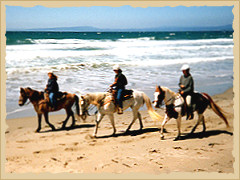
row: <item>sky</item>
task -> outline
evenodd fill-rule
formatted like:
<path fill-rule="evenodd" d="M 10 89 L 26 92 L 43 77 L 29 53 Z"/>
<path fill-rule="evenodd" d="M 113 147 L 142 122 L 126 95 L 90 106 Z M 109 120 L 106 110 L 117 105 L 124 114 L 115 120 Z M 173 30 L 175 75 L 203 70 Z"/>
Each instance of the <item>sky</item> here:
<path fill-rule="evenodd" d="M 182 6 L 172 7 L 167 6 L 165 7 L 154 7 L 142 8 L 138 7 L 136 8 L 129 6 L 113 7 L 103 6 L 81 7 L 48 8 L 43 6 L 28 7 L 12 6 L 6 6 L 6 25 L 7 29 L 21 29 L 44 28 L 67 27 L 86 26 L 90 26 L 98 28 L 115 28 L 113 29 L 139 28 L 168 27 L 198 27 L 219 26 L 232 24 L 234 16 L 232 12 L 233 6 L 198 6 L 186 7 Z"/>

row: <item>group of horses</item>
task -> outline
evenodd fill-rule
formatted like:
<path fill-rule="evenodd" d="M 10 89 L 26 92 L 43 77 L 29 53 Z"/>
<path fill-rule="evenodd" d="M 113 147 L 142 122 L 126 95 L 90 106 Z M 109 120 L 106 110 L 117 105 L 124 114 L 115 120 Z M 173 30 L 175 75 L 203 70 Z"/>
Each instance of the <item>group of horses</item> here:
<path fill-rule="evenodd" d="M 175 140 L 180 139 L 181 135 L 181 118 L 187 113 L 184 110 L 185 104 L 184 100 L 180 94 L 176 93 L 165 87 L 156 86 L 154 94 L 154 99 L 153 104 L 155 108 L 159 108 L 163 101 L 165 102 L 166 108 L 164 120 L 153 108 L 149 97 L 145 93 L 141 91 L 133 90 L 132 97 L 128 99 L 123 101 L 123 110 L 131 108 L 133 113 L 133 117 L 131 122 L 126 130 L 127 133 L 138 118 L 140 126 L 141 131 L 143 127 L 142 118 L 139 109 L 145 104 L 146 104 L 148 112 L 151 118 L 159 121 L 163 120 L 160 132 L 161 139 L 164 139 L 163 130 L 165 125 L 171 118 L 175 118 L 177 122 L 178 134 Z M 113 128 L 113 132 L 112 136 L 116 134 L 116 130 L 114 120 L 114 114 L 117 110 L 116 105 L 112 99 L 112 94 L 108 92 L 100 92 L 96 93 L 89 93 L 78 97 L 77 95 L 69 93 L 65 93 L 65 97 L 57 102 L 57 107 L 54 111 L 57 111 L 61 109 L 65 109 L 67 116 L 63 123 L 61 128 L 65 129 L 69 118 L 72 117 L 72 122 L 71 127 L 75 127 L 75 120 L 74 113 L 72 108 L 75 103 L 76 109 L 76 116 L 79 120 L 79 117 L 85 121 L 88 114 L 88 109 L 91 104 L 96 106 L 98 111 L 97 112 L 96 124 L 93 136 L 96 137 L 99 125 L 104 116 L 107 115 L 111 122 Z M 53 111 L 50 105 L 48 100 L 44 97 L 44 92 L 39 92 L 28 87 L 26 88 L 20 88 L 19 106 L 23 106 L 28 99 L 32 104 L 37 114 L 38 120 L 38 127 L 35 132 L 40 132 L 41 128 L 41 123 L 42 115 L 44 115 L 46 123 L 50 126 L 53 131 L 56 130 L 53 124 L 49 123 L 48 114 L 49 112 Z M 212 99 L 208 94 L 204 93 L 194 93 L 192 100 L 194 109 L 198 114 L 198 121 L 190 133 L 193 133 L 201 121 L 203 125 L 203 133 L 206 129 L 205 122 L 203 114 L 207 107 L 211 107 L 214 112 L 222 119 L 223 119 L 227 126 L 229 126 L 227 119 L 222 110 Z"/>

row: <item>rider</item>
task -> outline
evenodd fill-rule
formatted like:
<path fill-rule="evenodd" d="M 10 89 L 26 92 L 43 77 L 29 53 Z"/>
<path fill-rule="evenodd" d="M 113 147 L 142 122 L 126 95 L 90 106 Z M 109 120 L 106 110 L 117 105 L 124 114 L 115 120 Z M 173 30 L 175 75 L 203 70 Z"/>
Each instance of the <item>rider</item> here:
<path fill-rule="evenodd" d="M 49 95 L 50 102 L 53 108 L 54 111 L 56 108 L 56 95 L 59 90 L 59 87 L 57 82 L 57 78 L 58 78 L 53 72 L 49 72 L 48 75 L 49 78 L 45 89 L 45 93 L 46 91 Z"/>
<path fill-rule="evenodd" d="M 122 70 L 121 70 L 119 65 L 115 65 L 113 68 L 113 70 L 116 74 L 115 76 L 115 80 L 113 84 L 111 85 L 110 86 L 110 87 L 115 89 L 116 91 L 117 89 L 117 96 L 116 100 L 118 105 L 119 105 L 118 112 L 118 114 L 123 114 L 123 108 L 122 110 L 123 106 L 122 102 L 123 100 L 123 93 L 125 89 L 125 85 L 127 85 L 127 80 L 125 76 L 125 75 L 122 74 Z"/>
<path fill-rule="evenodd" d="M 187 120 L 189 119 L 193 119 L 193 111 L 191 99 L 192 99 L 192 95 L 194 91 L 194 81 L 189 71 L 190 71 L 190 69 L 189 65 L 185 64 L 181 67 L 183 74 L 180 78 L 179 86 L 180 88 L 179 90 L 181 95 L 182 95 L 186 102 L 187 106 Z"/>

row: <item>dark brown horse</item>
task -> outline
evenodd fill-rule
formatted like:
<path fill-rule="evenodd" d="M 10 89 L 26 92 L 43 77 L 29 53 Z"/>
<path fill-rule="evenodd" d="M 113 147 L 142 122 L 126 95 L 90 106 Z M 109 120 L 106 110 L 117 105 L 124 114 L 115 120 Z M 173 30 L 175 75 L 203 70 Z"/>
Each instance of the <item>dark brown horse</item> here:
<path fill-rule="evenodd" d="M 48 99 L 47 101 L 44 97 L 44 92 L 39 92 L 28 87 L 26 88 L 20 88 L 19 106 L 23 106 L 26 102 L 29 99 L 33 106 L 37 114 L 38 118 L 38 127 L 35 132 L 40 132 L 41 128 L 41 123 L 42 115 L 44 115 L 46 123 L 53 129 L 51 130 L 56 130 L 54 126 L 50 123 L 48 117 L 48 113 L 53 111 L 52 108 L 49 104 Z M 79 99 L 77 95 L 68 93 L 64 93 L 65 97 L 58 101 L 57 100 L 57 105 L 56 109 L 53 110 L 57 111 L 61 109 L 65 109 L 66 111 L 67 116 L 63 123 L 62 128 L 63 129 L 64 129 L 70 116 L 72 116 L 72 122 L 71 127 L 75 126 L 75 121 L 74 114 L 72 110 L 72 107 L 75 102 L 76 106 L 76 112 L 79 117 Z"/>
<path fill-rule="evenodd" d="M 161 133 L 160 131 L 161 137 L 162 140 L 164 138 L 163 131 L 165 125 L 171 118 L 175 118 L 177 121 L 178 132 L 178 136 L 174 139 L 176 140 L 180 139 L 180 135 L 181 133 L 180 129 L 181 123 L 181 117 L 185 115 L 186 115 L 184 100 L 182 96 L 178 93 L 176 93 L 165 87 L 156 86 L 156 89 L 154 95 L 155 100 L 154 101 L 154 106 L 159 109 L 159 105 L 164 101 L 166 106 L 166 109 L 164 121 L 162 122 Z M 224 121 L 227 127 L 229 127 L 229 125 L 226 117 L 223 112 L 223 111 L 212 99 L 208 94 L 204 93 L 194 93 L 192 97 L 192 100 L 193 110 L 198 112 L 198 120 L 196 124 L 192 130 L 191 133 L 193 133 L 201 121 L 203 125 L 203 131 L 204 133 L 206 129 L 205 122 L 203 114 L 209 105 L 215 113 Z"/>

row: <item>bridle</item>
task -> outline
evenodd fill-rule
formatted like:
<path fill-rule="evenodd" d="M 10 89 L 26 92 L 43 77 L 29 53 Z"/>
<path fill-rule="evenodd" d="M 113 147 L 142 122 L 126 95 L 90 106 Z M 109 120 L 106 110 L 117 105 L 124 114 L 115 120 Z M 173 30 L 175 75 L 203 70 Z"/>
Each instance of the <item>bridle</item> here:
<path fill-rule="evenodd" d="M 162 103 L 165 97 L 165 92 L 161 90 L 159 93 L 158 98 L 157 96 L 157 100 L 154 100 L 153 103 L 157 103 L 156 106 L 157 107 L 161 108 L 159 107 L 164 105 Z M 173 99 L 174 99 L 174 97 L 170 97 L 165 103 L 165 105 L 169 105 L 167 103 Z"/>
<path fill-rule="evenodd" d="M 25 97 L 23 98 L 21 93 L 21 96 L 20 95 L 19 102 L 23 102 L 21 104 L 22 107 L 23 105 L 28 105 L 31 101 L 29 100 L 29 97 L 25 94 L 25 92 L 24 93 L 25 94 Z M 27 102 L 29 100 L 29 102 Z M 26 99 L 23 99 L 26 98 Z M 26 102 L 27 102 L 27 103 Z"/>
<path fill-rule="evenodd" d="M 83 108 L 81 116 L 82 115 L 86 115 L 86 113 L 89 117 L 90 116 L 88 110 L 89 110 L 88 106 L 90 105 L 87 105 L 84 98 L 82 96 L 81 100 L 81 104 L 80 107 L 82 110 Z M 83 104 L 85 106 L 82 108 Z"/>

